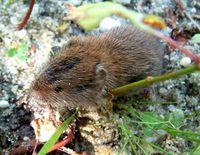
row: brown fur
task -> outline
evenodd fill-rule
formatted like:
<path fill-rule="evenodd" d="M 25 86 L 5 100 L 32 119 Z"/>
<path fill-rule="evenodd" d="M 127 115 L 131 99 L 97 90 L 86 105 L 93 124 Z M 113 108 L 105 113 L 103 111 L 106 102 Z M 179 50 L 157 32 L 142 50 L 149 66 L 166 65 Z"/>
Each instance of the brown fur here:
<path fill-rule="evenodd" d="M 76 106 L 85 108 L 90 107 L 96 107 L 96 105 L 101 105 L 101 99 L 107 96 L 107 90 L 130 83 L 131 82 L 147 77 L 147 76 L 160 74 L 162 66 L 162 59 L 163 53 L 160 47 L 159 41 L 153 36 L 136 29 L 132 26 L 123 26 L 96 36 L 82 36 L 72 37 L 68 45 L 63 47 L 62 51 L 51 60 L 47 66 L 38 77 L 33 84 L 32 89 L 32 95 L 39 98 L 46 103 L 47 103 L 54 107 L 76 107 Z"/>

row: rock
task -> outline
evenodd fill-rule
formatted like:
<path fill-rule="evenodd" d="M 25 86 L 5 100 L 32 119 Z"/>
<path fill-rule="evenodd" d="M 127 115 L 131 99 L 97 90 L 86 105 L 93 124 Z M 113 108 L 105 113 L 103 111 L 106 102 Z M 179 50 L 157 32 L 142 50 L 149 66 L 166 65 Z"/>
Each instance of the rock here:
<path fill-rule="evenodd" d="M 113 2 L 124 4 L 126 4 L 126 5 L 131 3 L 131 0 L 113 0 Z"/>
<path fill-rule="evenodd" d="M 177 108 L 173 105 L 169 105 L 168 107 L 169 111 L 175 111 L 176 109 Z"/>
<path fill-rule="evenodd" d="M 5 100 L 1 100 L 0 103 L 0 108 L 5 108 L 9 107 L 9 102 Z"/>
<path fill-rule="evenodd" d="M 24 39 L 26 36 L 28 40 L 27 34 L 27 30 L 23 29 L 19 31 L 14 32 L 16 33 L 14 34 L 20 39 Z"/>
<path fill-rule="evenodd" d="M 10 16 L 10 21 L 12 25 L 17 25 L 19 22 L 16 16 L 12 16 L 11 18 Z"/>
<path fill-rule="evenodd" d="M 191 63 L 191 59 L 189 57 L 185 57 L 180 60 L 180 65 L 184 67 L 188 67 Z"/>
<path fill-rule="evenodd" d="M 68 0 L 68 3 L 72 4 L 76 6 L 80 5 L 82 1 L 80 0 Z"/>
<path fill-rule="evenodd" d="M 24 137 L 23 138 L 24 141 L 29 141 L 30 139 L 30 138 L 26 136 Z"/>
<path fill-rule="evenodd" d="M 120 21 L 114 19 L 110 17 L 108 17 L 104 18 L 100 23 L 99 26 L 102 31 L 109 30 L 115 27 L 117 27 L 121 26 L 121 25 Z"/>

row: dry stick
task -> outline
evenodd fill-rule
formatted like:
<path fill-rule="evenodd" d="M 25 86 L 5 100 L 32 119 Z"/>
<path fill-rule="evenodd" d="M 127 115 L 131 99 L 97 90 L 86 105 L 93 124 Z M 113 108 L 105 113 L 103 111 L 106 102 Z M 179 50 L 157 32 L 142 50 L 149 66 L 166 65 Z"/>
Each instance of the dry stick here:
<path fill-rule="evenodd" d="M 36 0 L 31 0 L 30 3 L 29 8 L 26 14 L 26 15 L 22 21 L 18 26 L 17 29 L 20 30 L 25 26 L 31 14 L 35 1 Z"/>
<path fill-rule="evenodd" d="M 158 76 L 152 77 L 147 77 L 147 78 L 130 84 L 120 87 L 116 88 L 112 90 L 111 89 L 111 93 L 115 95 L 115 94 L 119 94 L 127 91 L 134 88 L 143 87 L 148 85 L 152 85 L 150 84 L 158 82 L 161 81 L 163 81 L 174 78 L 177 78 L 183 75 L 190 73 L 192 73 L 200 69 L 200 67 L 197 65 L 193 65 L 191 66 L 186 68 L 178 71 L 177 72 L 173 72 Z"/>

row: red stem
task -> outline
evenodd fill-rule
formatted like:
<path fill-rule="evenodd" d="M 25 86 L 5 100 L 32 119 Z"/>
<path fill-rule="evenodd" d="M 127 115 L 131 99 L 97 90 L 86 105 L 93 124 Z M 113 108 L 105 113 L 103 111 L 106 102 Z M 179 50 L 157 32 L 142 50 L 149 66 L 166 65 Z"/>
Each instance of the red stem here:
<path fill-rule="evenodd" d="M 200 64 L 200 59 L 197 55 L 193 53 L 189 50 L 181 46 L 175 41 L 170 38 L 165 36 L 160 33 L 155 33 L 156 36 L 168 43 L 175 48 L 179 49 L 182 53 L 191 58 L 196 64 Z"/>
<path fill-rule="evenodd" d="M 33 155 L 35 154 L 37 146 L 40 144 L 38 140 L 37 140 L 34 147 L 32 154 Z"/>
<path fill-rule="evenodd" d="M 35 1 L 36 0 L 30 0 L 30 3 L 29 8 L 26 14 L 26 15 L 22 21 L 18 26 L 17 29 L 20 30 L 25 26 L 31 14 Z"/>
<path fill-rule="evenodd" d="M 67 137 L 67 138 L 62 141 L 55 144 L 48 152 L 49 153 L 63 146 L 64 146 L 70 142 L 74 136 L 74 128 L 72 127 L 70 127 L 70 132 Z"/>

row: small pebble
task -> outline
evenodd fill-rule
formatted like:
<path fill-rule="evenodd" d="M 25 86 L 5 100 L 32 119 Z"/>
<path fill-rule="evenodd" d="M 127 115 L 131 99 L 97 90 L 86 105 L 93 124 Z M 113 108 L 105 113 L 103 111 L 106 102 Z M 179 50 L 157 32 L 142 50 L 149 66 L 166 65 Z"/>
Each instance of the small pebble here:
<path fill-rule="evenodd" d="M 163 130 L 159 130 L 158 129 L 157 134 L 163 136 L 169 134 L 165 131 Z"/>
<path fill-rule="evenodd" d="M 36 3 L 35 2 L 33 9 L 31 13 L 31 16 L 32 18 L 38 16 L 40 12 L 40 5 Z"/>
<path fill-rule="evenodd" d="M 17 25 L 19 22 L 16 16 L 11 16 L 10 21 L 12 25 Z"/>
<path fill-rule="evenodd" d="M 196 13 L 196 11 L 197 13 L 196 8 L 191 8 L 191 10 L 189 10 L 193 13 Z"/>
<path fill-rule="evenodd" d="M 131 0 L 113 0 L 114 2 L 124 4 L 130 4 L 131 2 Z"/>
<path fill-rule="evenodd" d="M 188 67 L 191 63 L 191 59 L 189 57 L 185 57 L 180 60 L 180 65 L 184 67 Z"/>
<path fill-rule="evenodd" d="M 30 138 L 26 136 L 24 137 L 23 138 L 24 141 L 29 141 L 30 139 Z"/>
<path fill-rule="evenodd" d="M 5 100 L 1 100 L 0 103 L 0 108 L 5 108 L 9 107 L 9 102 Z"/>
<path fill-rule="evenodd" d="M 108 17 L 104 18 L 100 23 L 99 26 L 102 31 L 109 30 L 115 27 L 117 27 L 121 26 L 121 25 L 120 21 L 114 19 L 110 17 Z"/>
<path fill-rule="evenodd" d="M 169 111 L 175 111 L 176 109 L 177 108 L 173 105 L 169 105 L 168 107 Z"/>
<path fill-rule="evenodd" d="M 27 31 L 24 29 L 23 29 L 19 31 L 16 31 L 16 36 L 20 39 L 24 39 L 27 35 Z"/>
<path fill-rule="evenodd" d="M 6 47 L 10 47 L 11 41 L 12 43 L 12 39 L 4 37 L 3 40 L 5 44 Z"/>
<path fill-rule="evenodd" d="M 82 1 L 80 0 L 68 0 L 68 3 L 72 4 L 76 6 L 80 5 Z"/>
<path fill-rule="evenodd" d="M 161 88 L 160 87 L 159 92 L 161 95 L 166 94 L 167 94 L 168 90 L 167 92 L 167 89 L 163 88 Z"/>
<path fill-rule="evenodd" d="M 156 137 L 146 137 L 146 139 L 145 137 L 146 141 L 150 142 L 154 142 L 157 141 L 158 138 Z"/>

